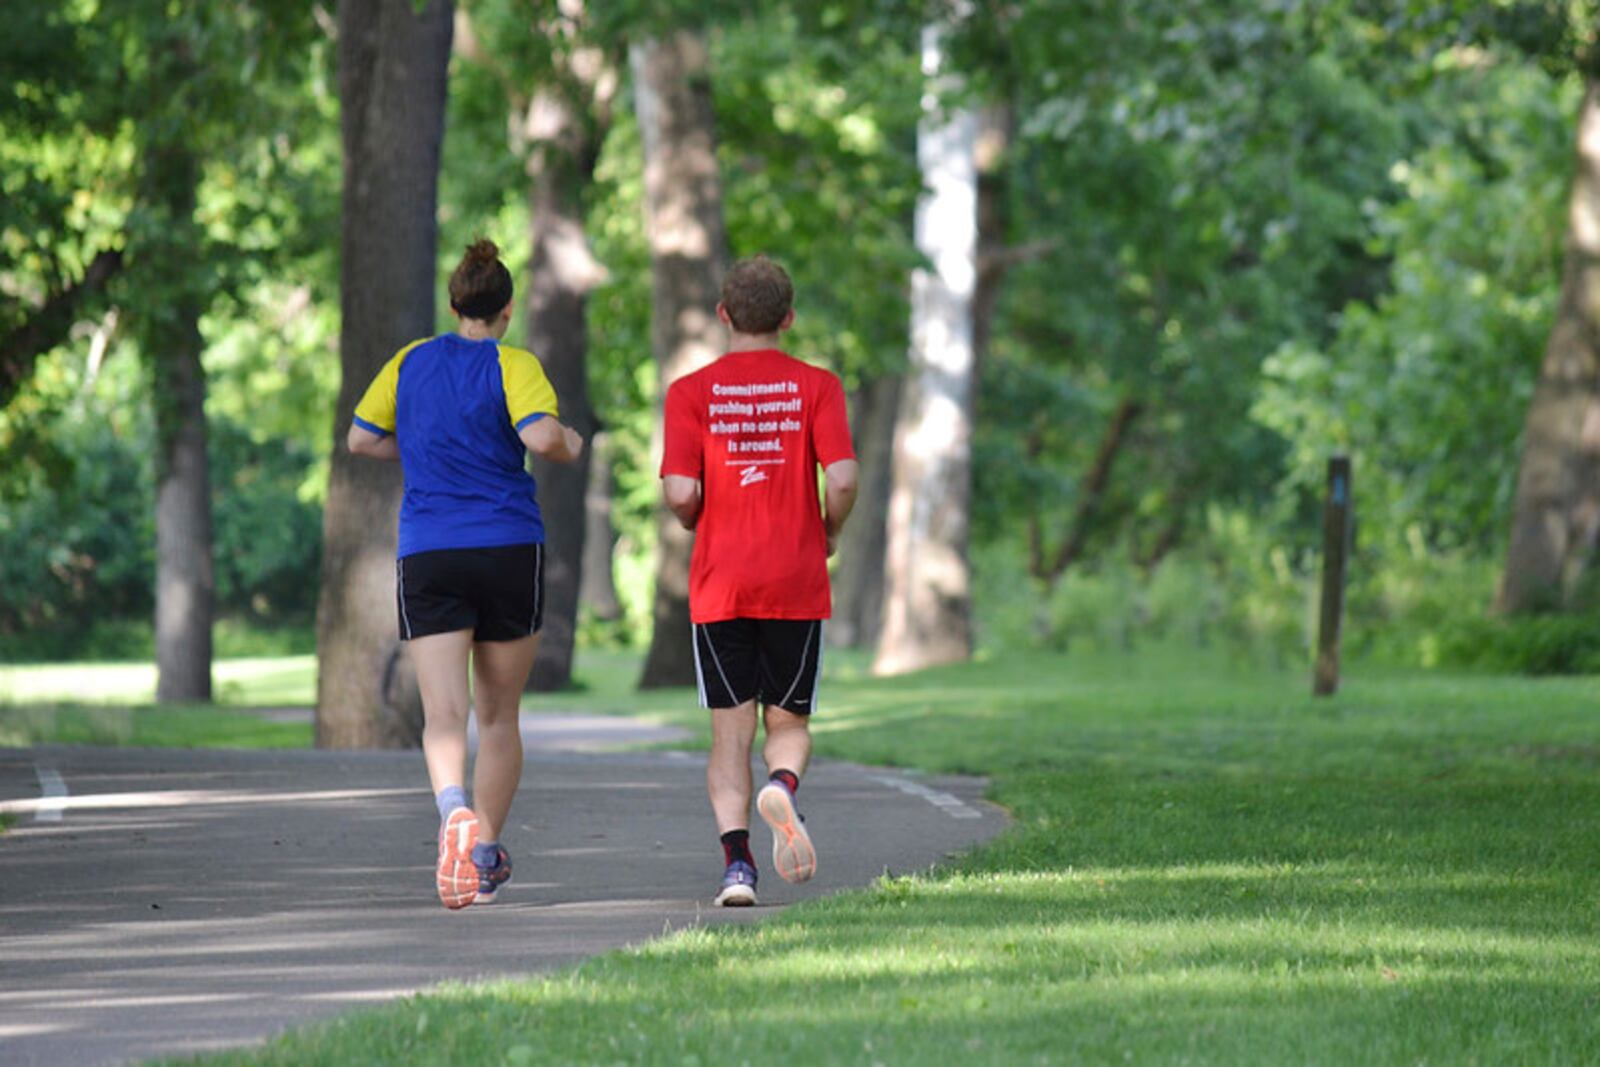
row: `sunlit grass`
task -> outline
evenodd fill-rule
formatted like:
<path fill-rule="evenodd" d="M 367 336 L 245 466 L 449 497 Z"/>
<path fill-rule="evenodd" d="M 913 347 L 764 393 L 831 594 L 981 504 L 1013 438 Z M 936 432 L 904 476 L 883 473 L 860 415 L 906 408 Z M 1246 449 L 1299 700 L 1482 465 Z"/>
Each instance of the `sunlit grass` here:
<path fill-rule="evenodd" d="M 952 867 L 791 909 L 760 926 L 688 932 L 542 979 L 449 989 L 288 1037 L 264 1050 L 226 1059 L 252 1063 L 1342 1063 L 1600 1063 L 1600 1054 L 1600 774 L 1595 678 L 1528 679 L 1351 671 L 1337 697 L 1314 701 L 1304 672 L 1252 671 L 1193 652 L 1152 651 L 1140 656 L 1008 657 L 896 679 L 868 678 L 861 662 L 835 659 L 815 727 L 820 756 L 989 775 L 992 797 L 1013 811 L 1012 830 Z M 620 658 L 605 665 L 612 681 L 546 700 L 589 710 L 638 711 L 706 733 L 690 689 L 631 694 L 632 666 Z"/>
<path fill-rule="evenodd" d="M 50 664 L 0 667 L 0 745 L 15 746 L 49 743 L 183 747 L 264 748 L 309 747 L 314 733 L 308 722 L 269 721 L 246 712 L 249 708 L 310 706 L 314 698 L 315 662 L 311 656 L 217 660 L 213 669 L 215 704 L 189 707 L 155 706 L 154 701 L 156 671 L 152 664 Z"/>
<path fill-rule="evenodd" d="M 0 666 L 0 704 L 50 703 L 140 705 L 154 700 L 157 671 L 153 663 L 73 663 Z M 308 654 L 299 656 L 222 659 L 214 662 L 213 675 L 216 703 L 229 705 L 272 706 L 308 706 L 314 701 L 315 657 Z"/>

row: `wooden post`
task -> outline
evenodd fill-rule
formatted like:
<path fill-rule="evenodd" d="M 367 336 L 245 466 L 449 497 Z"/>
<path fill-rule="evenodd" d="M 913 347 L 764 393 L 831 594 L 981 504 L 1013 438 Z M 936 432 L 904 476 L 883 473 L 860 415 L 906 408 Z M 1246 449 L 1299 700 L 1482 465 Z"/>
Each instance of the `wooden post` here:
<path fill-rule="evenodd" d="M 1324 515 L 1324 546 L 1318 635 L 1313 692 L 1317 696 L 1332 695 L 1338 687 L 1340 644 L 1346 566 L 1350 541 L 1351 493 L 1351 465 L 1348 456 L 1337 455 L 1330 458 L 1328 466 L 1328 484 Z"/>

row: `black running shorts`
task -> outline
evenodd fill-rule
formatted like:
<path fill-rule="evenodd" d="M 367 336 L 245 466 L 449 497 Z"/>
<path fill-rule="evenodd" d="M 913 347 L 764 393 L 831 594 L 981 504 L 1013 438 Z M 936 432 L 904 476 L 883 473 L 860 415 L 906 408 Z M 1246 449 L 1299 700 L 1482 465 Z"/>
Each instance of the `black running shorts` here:
<path fill-rule="evenodd" d="M 822 622 L 818 620 L 735 619 L 692 626 L 701 706 L 712 709 L 735 707 L 751 700 L 806 716 L 814 710 L 822 656 Z"/>
<path fill-rule="evenodd" d="M 539 632 L 543 620 L 543 544 L 523 544 L 485 548 L 445 549 L 415 553 L 397 561 L 397 602 L 401 640 L 471 629 L 475 641 L 511 641 Z"/>

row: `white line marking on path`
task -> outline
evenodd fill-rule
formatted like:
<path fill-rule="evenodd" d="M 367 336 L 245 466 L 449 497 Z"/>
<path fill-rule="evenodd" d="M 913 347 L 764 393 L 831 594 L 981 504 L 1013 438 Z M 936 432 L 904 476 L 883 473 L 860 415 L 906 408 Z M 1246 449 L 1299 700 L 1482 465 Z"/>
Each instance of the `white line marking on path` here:
<path fill-rule="evenodd" d="M 193 790 L 68 795 L 57 774 L 60 793 L 52 795 L 45 780 L 45 769 L 40 769 L 40 779 L 48 792 L 39 800 L 0 801 L 0 813 L 22 814 L 33 813 L 39 820 L 58 819 L 67 810 L 160 808 L 180 806 L 315 802 L 334 802 L 418 795 L 416 788 L 334 790 L 303 792 L 262 792 Z M 53 809 L 54 816 L 45 814 Z"/>
<path fill-rule="evenodd" d="M 892 777 L 882 776 L 871 779 L 879 783 L 923 799 L 942 810 L 953 818 L 962 819 L 982 819 L 982 813 L 974 809 L 952 794 L 932 789 L 919 783 Z"/>
<path fill-rule="evenodd" d="M 41 822 L 57 822 L 62 821 L 68 795 L 68 790 L 63 778 L 55 769 L 37 765 L 36 770 L 41 790 L 41 798 L 34 810 L 35 820 Z"/>

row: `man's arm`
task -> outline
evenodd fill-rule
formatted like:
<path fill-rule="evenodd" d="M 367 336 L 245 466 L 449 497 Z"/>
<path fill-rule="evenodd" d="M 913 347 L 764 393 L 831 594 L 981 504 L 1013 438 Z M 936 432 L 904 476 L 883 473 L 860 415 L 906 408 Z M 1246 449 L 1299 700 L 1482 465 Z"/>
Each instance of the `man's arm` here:
<path fill-rule="evenodd" d="M 561 463 L 573 462 L 581 456 L 584 442 L 577 431 L 564 425 L 554 415 L 546 415 L 526 424 L 518 431 L 519 437 L 528 450 L 549 461 Z"/>
<path fill-rule="evenodd" d="M 838 537 L 854 505 L 858 491 L 859 464 L 855 459 L 845 459 L 829 464 L 824 470 L 824 520 L 827 537 L 827 550 L 830 557 L 836 551 Z"/>
<path fill-rule="evenodd" d="M 663 487 L 666 504 L 686 530 L 694 531 L 703 508 L 702 484 L 700 480 L 682 475 L 663 475 Z"/>
<path fill-rule="evenodd" d="M 383 460 L 398 461 L 400 457 L 397 438 L 394 434 L 382 434 L 376 433 L 353 422 L 347 435 L 347 447 L 352 454 Z"/>

